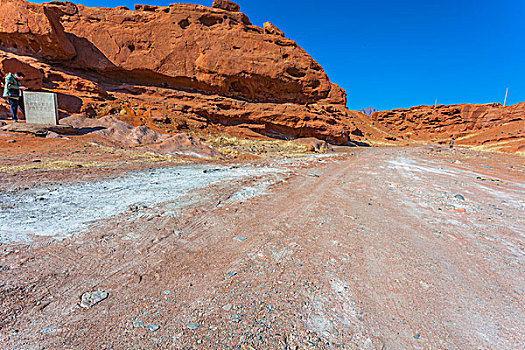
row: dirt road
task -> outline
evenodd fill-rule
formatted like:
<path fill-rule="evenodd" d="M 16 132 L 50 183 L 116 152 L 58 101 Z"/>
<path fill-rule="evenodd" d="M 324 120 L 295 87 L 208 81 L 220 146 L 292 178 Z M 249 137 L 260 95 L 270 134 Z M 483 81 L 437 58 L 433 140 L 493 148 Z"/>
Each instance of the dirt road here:
<path fill-rule="evenodd" d="M 145 206 L 130 206 L 127 211 L 90 223 L 88 230 L 59 240 L 36 236 L 31 243 L 4 242 L 0 247 L 0 343 L 2 349 L 385 349 L 522 349 L 525 342 L 525 296 L 524 250 L 525 166 L 522 158 L 426 147 L 389 149 L 360 149 L 342 156 L 296 161 L 279 165 L 280 171 L 221 181 L 194 190 L 181 197 Z M 108 298 L 89 308 L 79 307 L 81 294 L 91 291 L 106 291 Z"/>

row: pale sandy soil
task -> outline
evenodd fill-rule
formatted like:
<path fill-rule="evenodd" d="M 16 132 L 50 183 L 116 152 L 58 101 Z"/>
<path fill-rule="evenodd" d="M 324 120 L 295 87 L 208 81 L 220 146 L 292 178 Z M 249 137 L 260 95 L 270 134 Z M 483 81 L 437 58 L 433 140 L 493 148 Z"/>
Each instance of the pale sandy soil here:
<path fill-rule="evenodd" d="M 61 239 L 43 236 L 29 234 L 19 225 L 9 228 L 11 235 L 0 246 L 0 349 L 522 349 L 525 342 L 525 284 L 524 253 L 525 165 L 522 157 L 428 147 L 359 149 L 333 157 L 303 159 L 275 164 L 244 164 L 246 176 L 230 176 L 239 169 L 224 167 L 223 179 L 187 189 L 182 194 L 146 202 L 142 196 L 136 203 L 126 195 L 125 206 L 98 216 L 78 230 L 58 232 L 75 217 L 70 211 L 55 220 L 65 220 L 55 228 Z M 41 187 L 26 175 L 3 177 L 2 200 L 10 205 L 2 209 L 2 220 L 24 220 L 15 210 L 37 210 L 39 205 L 21 200 L 53 186 L 53 178 L 62 179 L 57 192 L 84 199 L 88 190 L 99 194 L 103 171 L 81 182 L 65 183 L 63 177 L 50 175 Z M 87 310 L 78 306 L 82 293 L 98 290 L 109 292 L 109 297 Z M 134 172 L 111 178 L 129 184 L 140 194 L 145 180 Z M 176 191 L 181 183 L 157 181 L 164 192 Z M 66 198 L 43 193 L 42 207 L 50 198 Z M 43 220 L 42 233 L 48 234 L 51 223 Z M 24 187 L 20 179 L 27 179 L 32 186 Z M 99 201 L 108 201 L 107 196 L 98 195 Z M 80 209 L 76 220 L 86 215 Z"/>

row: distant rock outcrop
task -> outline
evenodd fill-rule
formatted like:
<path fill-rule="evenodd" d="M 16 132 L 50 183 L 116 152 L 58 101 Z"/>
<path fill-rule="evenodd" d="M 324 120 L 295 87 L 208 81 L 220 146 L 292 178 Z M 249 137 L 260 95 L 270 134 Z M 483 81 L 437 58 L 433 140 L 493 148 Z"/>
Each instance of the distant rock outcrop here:
<path fill-rule="evenodd" d="M 369 108 L 361 109 L 360 112 L 367 115 L 368 116 L 372 115 L 374 113 L 379 111 L 377 110 L 376 109 L 372 107 L 367 107 Z"/>
<path fill-rule="evenodd" d="M 471 104 L 428 106 L 419 106 L 408 109 L 399 109 L 373 113 L 370 119 L 371 123 L 381 128 L 395 137 L 408 141 L 419 141 L 448 143 L 452 138 L 456 139 L 455 145 L 479 146 L 488 150 L 511 152 L 525 152 L 525 103 L 504 107 L 498 103 L 477 105 Z"/>

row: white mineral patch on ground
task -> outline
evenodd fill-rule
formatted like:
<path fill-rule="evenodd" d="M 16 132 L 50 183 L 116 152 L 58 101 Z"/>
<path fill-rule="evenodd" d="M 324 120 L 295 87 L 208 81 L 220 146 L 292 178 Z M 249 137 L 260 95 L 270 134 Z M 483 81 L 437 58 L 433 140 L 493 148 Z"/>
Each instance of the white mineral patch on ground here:
<path fill-rule="evenodd" d="M 110 179 L 76 184 L 67 184 L 37 189 L 33 189 L 13 194 L 0 194 L 0 242 L 24 242 L 30 240 L 30 235 L 63 237 L 85 230 L 90 223 L 97 220 L 106 219 L 126 211 L 131 205 L 152 206 L 162 203 L 174 201 L 192 191 L 223 181 L 238 179 L 245 177 L 279 173 L 285 171 L 279 168 L 246 166 L 238 167 L 222 167 L 206 165 L 191 166 L 157 169 L 133 173 Z M 240 197 L 248 198 L 257 196 L 257 188 L 249 188 L 249 194 L 240 195 Z"/>

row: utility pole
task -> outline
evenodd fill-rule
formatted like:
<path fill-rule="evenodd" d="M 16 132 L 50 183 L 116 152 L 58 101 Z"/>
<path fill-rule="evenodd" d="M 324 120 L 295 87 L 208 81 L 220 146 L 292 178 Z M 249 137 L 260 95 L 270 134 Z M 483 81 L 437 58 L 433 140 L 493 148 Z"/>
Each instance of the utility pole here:
<path fill-rule="evenodd" d="M 506 91 L 504 102 L 503 107 L 507 106 L 506 105 L 506 102 L 508 94 L 509 88 L 507 88 Z"/>

